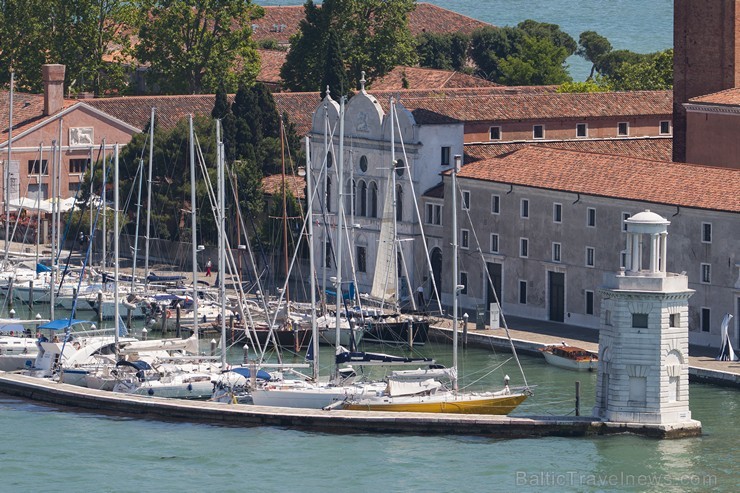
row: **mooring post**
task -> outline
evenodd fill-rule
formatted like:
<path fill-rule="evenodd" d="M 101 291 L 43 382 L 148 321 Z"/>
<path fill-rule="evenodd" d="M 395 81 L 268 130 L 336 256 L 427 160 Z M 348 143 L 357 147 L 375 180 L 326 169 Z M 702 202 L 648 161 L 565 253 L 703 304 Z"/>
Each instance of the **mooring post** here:
<path fill-rule="evenodd" d="M 576 381 L 575 384 L 575 416 L 580 416 L 580 381 Z"/>
<path fill-rule="evenodd" d="M 466 348 L 467 346 L 468 325 L 469 317 L 468 313 L 464 313 L 463 316 L 463 347 Z"/>
<path fill-rule="evenodd" d="M 98 316 L 98 320 L 99 326 L 101 326 L 102 328 L 103 316 L 103 295 L 102 291 L 99 291 L 97 295 Z"/>
<path fill-rule="evenodd" d="M 145 327 L 143 328 L 142 329 L 141 334 L 142 340 L 146 341 L 148 337 L 148 331 Z"/>
<path fill-rule="evenodd" d="M 175 324 L 176 332 L 176 337 L 180 338 L 181 336 L 181 306 L 177 304 L 176 311 L 176 320 Z M 192 328 L 195 332 L 196 328 L 196 327 Z"/>
<path fill-rule="evenodd" d="M 127 307 L 127 327 L 131 327 L 132 325 L 132 309 L 129 307 Z"/>
<path fill-rule="evenodd" d="M 214 356 L 216 355 L 217 343 L 213 338 L 210 342 L 210 356 Z"/>
<path fill-rule="evenodd" d="M 28 299 L 29 306 L 29 312 L 33 312 L 34 292 L 34 284 L 33 280 L 29 280 L 29 301 Z"/>
<path fill-rule="evenodd" d="M 243 349 L 243 363 L 246 364 L 249 362 L 249 348 L 247 344 L 244 344 Z"/>
<path fill-rule="evenodd" d="M 234 327 L 235 319 L 233 312 L 230 316 L 229 321 L 230 338 L 231 344 L 233 344 L 235 339 L 234 331 Z"/>

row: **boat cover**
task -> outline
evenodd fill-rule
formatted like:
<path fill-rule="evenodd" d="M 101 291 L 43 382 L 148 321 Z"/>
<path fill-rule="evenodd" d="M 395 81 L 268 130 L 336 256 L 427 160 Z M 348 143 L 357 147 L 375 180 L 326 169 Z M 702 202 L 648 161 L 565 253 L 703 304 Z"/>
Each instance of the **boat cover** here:
<path fill-rule="evenodd" d="M 71 319 L 57 319 L 49 322 L 38 327 L 39 329 L 60 330 L 76 325 L 76 324 L 91 323 L 85 320 Z"/>
<path fill-rule="evenodd" d="M 248 379 L 252 377 L 249 368 L 241 367 L 235 367 L 228 371 L 236 373 Z M 266 371 L 262 369 L 257 370 L 257 374 L 256 378 L 268 381 L 272 380 L 271 379 L 271 375 Z"/>

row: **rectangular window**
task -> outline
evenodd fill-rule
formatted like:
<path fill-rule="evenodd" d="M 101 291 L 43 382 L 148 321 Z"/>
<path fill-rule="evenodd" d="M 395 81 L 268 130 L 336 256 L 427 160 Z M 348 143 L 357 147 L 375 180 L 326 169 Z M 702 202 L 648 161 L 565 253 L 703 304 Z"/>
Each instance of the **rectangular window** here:
<path fill-rule="evenodd" d="M 499 251 L 499 235 L 494 233 L 492 233 L 490 237 L 490 252 L 493 253 L 498 253 Z"/>
<path fill-rule="evenodd" d="M 527 302 L 527 281 L 523 280 L 519 280 L 519 303 L 522 304 L 526 304 Z"/>
<path fill-rule="evenodd" d="M 461 290 L 460 289 L 460 294 L 467 294 L 468 292 L 467 288 L 468 282 L 468 276 L 467 272 L 460 272 L 460 282 L 459 284 L 463 286 Z"/>
<path fill-rule="evenodd" d="M 491 210 L 492 214 L 499 214 L 500 212 L 500 196 L 498 195 L 492 195 L 491 200 Z"/>
<path fill-rule="evenodd" d="M 441 213 L 442 205 L 436 204 L 426 203 L 425 224 L 436 225 L 441 225 Z"/>
<path fill-rule="evenodd" d="M 562 204 L 556 203 L 554 204 L 553 205 L 553 222 L 556 223 L 561 223 L 562 221 Z"/>
<path fill-rule="evenodd" d="M 671 133 L 670 125 L 670 121 L 661 121 L 659 126 L 660 130 L 660 135 L 670 135 Z"/>
<path fill-rule="evenodd" d="M 462 191 L 462 210 L 469 210 L 470 208 L 470 192 L 468 191 Z"/>
<path fill-rule="evenodd" d="M 528 218 L 529 216 L 529 200 L 527 199 L 521 199 L 520 208 L 520 214 L 521 218 Z"/>
<path fill-rule="evenodd" d="M 576 136 L 579 138 L 583 138 L 587 137 L 587 124 L 585 123 L 578 123 L 576 129 Z"/>
<path fill-rule="evenodd" d="M 529 257 L 528 256 L 528 239 L 526 238 L 520 238 L 520 257 L 525 258 Z"/>
<path fill-rule="evenodd" d="M 543 139 L 544 137 L 544 126 L 542 125 L 534 125 L 533 128 L 533 138 L 536 139 Z"/>
<path fill-rule="evenodd" d="M 712 224 L 710 223 L 702 223 L 702 243 L 711 243 L 712 241 Z"/>
<path fill-rule="evenodd" d="M 604 313 L 604 324 L 608 326 L 612 326 L 612 321 L 611 310 L 606 309 Z"/>
<path fill-rule="evenodd" d="M 495 126 L 490 128 L 489 132 L 490 136 L 490 140 L 501 140 L 502 136 L 501 126 Z"/>
<path fill-rule="evenodd" d="M 622 215 L 622 231 L 625 232 L 627 231 L 627 224 L 626 220 L 630 218 L 632 214 L 623 212 Z"/>
<path fill-rule="evenodd" d="M 701 332 L 710 332 L 711 324 L 711 312 L 709 308 L 701 308 Z"/>
<path fill-rule="evenodd" d="M 561 262 L 561 244 L 556 242 L 555 242 L 553 243 L 552 244 L 552 261 L 555 262 Z"/>
<path fill-rule="evenodd" d="M 620 253 L 620 267 L 625 268 L 627 267 L 627 252 L 626 250 L 622 250 Z"/>
<path fill-rule="evenodd" d="M 710 264 L 702 263 L 701 266 L 701 283 L 706 284 L 710 284 L 711 282 L 711 266 Z"/>
<path fill-rule="evenodd" d="M 358 272 L 367 272 L 366 257 L 366 247 L 362 246 L 356 246 L 357 253 L 356 251 L 357 261 L 357 268 Z"/>
<path fill-rule="evenodd" d="M 450 164 L 450 150 L 451 148 L 447 146 L 443 146 L 441 149 L 441 166 L 449 166 Z"/>
<path fill-rule="evenodd" d="M 28 175 L 48 175 L 48 169 L 47 160 L 45 159 L 41 161 L 37 160 L 28 160 Z"/>
<path fill-rule="evenodd" d="M 619 123 L 618 124 L 618 136 L 628 136 L 629 134 L 629 124 L 626 122 L 621 122 Z"/>
<path fill-rule="evenodd" d="M 69 164 L 69 173 L 80 174 L 78 173 L 83 173 L 86 169 L 89 163 L 89 159 L 70 159 Z"/>
<path fill-rule="evenodd" d="M 594 267 L 595 263 L 595 248 L 591 247 L 586 247 L 586 266 L 589 267 Z"/>
<path fill-rule="evenodd" d="M 680 327 L 680 314 L 676 313 L 669 315 L 669 327 Z"/>
<path fill-rule="evenodd" d="M 469 230 L 465 229 L 461 229 L 461 245 L 460 243 L 461 248 L 465 249 L 469 249 Z"/>
<path fill-rule="evenodd" d="M 648 314 L 638 313 L 632 313 L 632 328 L 648 328 Z"/>
<path fill-rule="evenodd" d="M 588 208 L 587 211 L 587 226 L 590 227 L 595 227 L 596 217 L 596 209 L 592 208 Z"/>
<path fill-rule="evenodd" d="M 587 290 L 586 292 L 585 290 L 585 311 L 587 315 L 593 315 L 594 313 L 594 292 L 592 291 Z"/>

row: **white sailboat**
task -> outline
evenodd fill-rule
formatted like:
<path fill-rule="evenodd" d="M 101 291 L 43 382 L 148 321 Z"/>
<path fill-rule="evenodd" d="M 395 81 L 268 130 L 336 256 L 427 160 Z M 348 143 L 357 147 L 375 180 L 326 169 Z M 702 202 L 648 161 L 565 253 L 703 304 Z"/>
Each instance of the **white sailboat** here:
<path fill-rule="evenodd" d="M 374 394 L 367 393 L 350 396 L 341 404 L 341 408 L 351 410 L 406 412 L 444 413 L 505 415 L 510 413 L 530 395 L 528 389 L 513 391 L 508 387 L 508 375 L 503 388 L 497 391 L 479 392 L 461 392 L 458 388 L 458 364 L 457 360 L 458 338 L 458 294 L 464 286 L 456 285 L 453 296 L 453 363 L 451 368 L 439 369 L 398 371 L 391 373 L 384 389 Z M 456 175 L 461 163 L 461 156 L 455 156 L 455 167 L 452 172 L 453 248 L 453 275 L 456 282 L 458 278 L 457 239 L 457 191 Z"/>

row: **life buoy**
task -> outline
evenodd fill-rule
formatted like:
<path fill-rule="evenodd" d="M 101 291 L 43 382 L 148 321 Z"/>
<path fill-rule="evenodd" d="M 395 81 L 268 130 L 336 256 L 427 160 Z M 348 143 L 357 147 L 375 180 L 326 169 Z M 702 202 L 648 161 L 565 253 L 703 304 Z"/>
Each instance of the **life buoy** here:
<path fill-rule="evenodd" d="M 81 346 L 79 342 L 75 342 L 74 341 L 73 346 L 76 349 L 74 350 L 79 350 Z"/>

